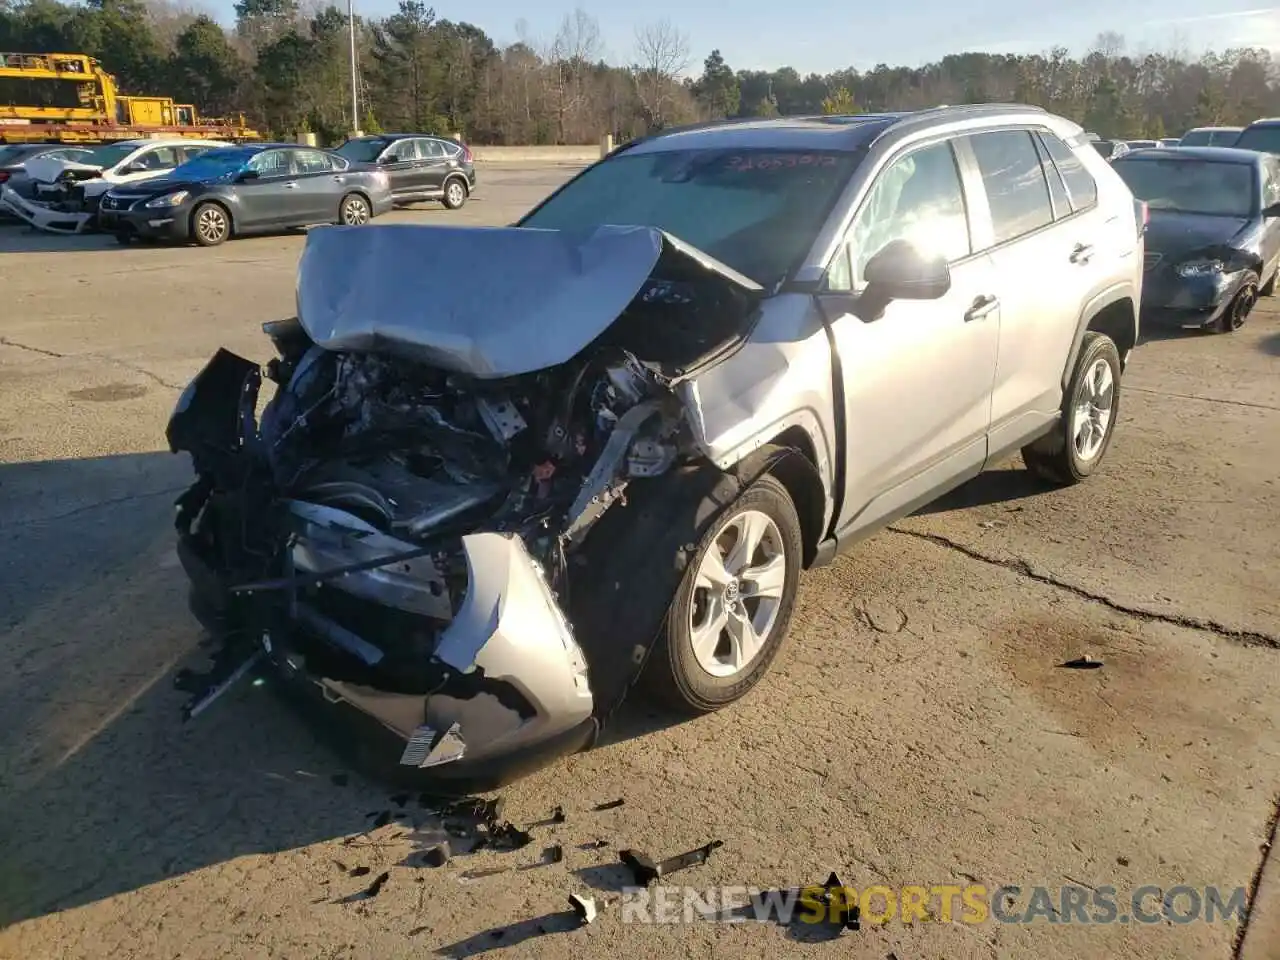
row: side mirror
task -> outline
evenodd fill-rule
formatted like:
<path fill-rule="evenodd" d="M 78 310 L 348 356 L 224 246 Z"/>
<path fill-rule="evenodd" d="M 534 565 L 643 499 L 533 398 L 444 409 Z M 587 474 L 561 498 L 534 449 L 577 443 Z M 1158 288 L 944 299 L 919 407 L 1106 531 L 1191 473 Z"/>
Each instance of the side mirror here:
<path fill-rule="evenodd" d="M 237 182 L 245 182 L 255 180 L 260 178 L 260 173 L 256 170 L 247 169 L 239 172 L 235 178 Z"/>
<path fill-rule="evenodd" d="M 380 165 L 387 165 L 396 162 L 397 158 L 394 156 L 389 154 L 385 154 L 377 158 L 376 163 Z"/>
<path fill-rule="evenodd" d="M 904 240 L 894 240 L 871 257 L 864 269 L 866 287 L 860 298 L 858 314 L 864 321 L 878 319 L 887 305 L 894 300 L 937 300 L 951 289 L 951 278 L 948 262 L 941 256 L 924 256 L 911 244 Z"/>
<path fill-rule="evenodd" d="M 1262 212 L 1263 217 L 1267 219 L 1280 218 L 1280 203 L 1276 203 L 1264 208 Z"/>
<path fill-rule="evenodd" d="M 131 175 L 146 172 L 147 168 L 138 164 L 128 164 L 120 171 L 121 175 Z"/>

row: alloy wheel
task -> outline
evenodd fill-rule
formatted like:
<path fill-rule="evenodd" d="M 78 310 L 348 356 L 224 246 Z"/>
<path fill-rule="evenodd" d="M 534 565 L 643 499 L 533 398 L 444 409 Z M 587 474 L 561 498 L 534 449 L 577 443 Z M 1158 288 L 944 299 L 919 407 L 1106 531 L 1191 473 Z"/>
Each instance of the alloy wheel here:
<path fill-rule="evenodd" d="M 1115 383 L 1111 365 L 1105 357 L 1099 357 L 1081 382 L 1073 411 L 1071 435 L 1076 454 L 1081 461 L 1088 462 L 1097 456 L 1103 445 L 1111 424 L 1115 394 Z"/>
<path fill-rule="evenodd" d="M 197 231 L 201 239 L 208 244 L 215 244 L 224 239 L 228 231 L 228 222 L 224 213 L 216 207 L 208 206 L 200 211 L 197 220 Z"/>
<path fill-rule="evenodd" d="M 710 675 L 723 678 L 740 673 L 752 663 L 764 647 L 776 622 L 785 590 L 787 564 L 783 537 L 775 521 L 762 511 L 747 510 L 733 517 L 720 531 L 700 562 L 689 617 L 693 652 L 698 665 Z"/>
<path fill-rule="evenodd" d="M 367 223 L 370 218 L 368 206 L 362 198 L 355 196 L 347 198 L 344 202 L 342 212 L 342 220 L 345 225 L 359 226 Z"/>

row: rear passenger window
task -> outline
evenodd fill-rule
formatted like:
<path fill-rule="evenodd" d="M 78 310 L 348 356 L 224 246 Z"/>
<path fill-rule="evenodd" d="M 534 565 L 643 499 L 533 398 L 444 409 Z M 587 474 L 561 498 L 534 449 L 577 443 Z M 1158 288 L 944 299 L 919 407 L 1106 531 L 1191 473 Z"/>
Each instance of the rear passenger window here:
<path fill-rule="evenodd" d="M 1053 214 L 1047 185 L 1036 148 L 1029 131 L 1001 131 L 974 135 L 970 139 L 989 200 L 995 243 L 999 244 L 1016 238 L 1053 222 Z"/>
<path fill-rule="evenodd" d="M 1263 207 L 1271 206 L 1280 202 L 1280 162 L 1273 158 L 1269 157 L 1265 161 L 1264 170 L 1265 174 L 1263 190 Z"/>
<path fill-rule="evenodd" d="M 1035 139 L 1036 146 L 1040 155 L 1041 165 L 1048 184 L 1055 219 L 1061 219 L 1069 215 L 1073 212 L 1068 195 L 1061 176 L 1057 169 L 1050 159 L 1043 145 L 1039 140 Z"/>
<path fill-rule="evenodd" d="M 303 174 L 312 174 L 329 172 L 334 168 L 327 155 L 317 151 L 307 150 L 300 150 L 295 152 L 295 166 L 298 173 Z"/>
<path fill-rule="evenodd" d="M 1096 205 L 1097 199 L 1097 188 L 1092 176 L 1071 149 L 1059 138 L 1048 132 L 1040 132 L 1039 137 L 1054 165 L 1063 179 L 1074 211 L 1078 212 Z"/>

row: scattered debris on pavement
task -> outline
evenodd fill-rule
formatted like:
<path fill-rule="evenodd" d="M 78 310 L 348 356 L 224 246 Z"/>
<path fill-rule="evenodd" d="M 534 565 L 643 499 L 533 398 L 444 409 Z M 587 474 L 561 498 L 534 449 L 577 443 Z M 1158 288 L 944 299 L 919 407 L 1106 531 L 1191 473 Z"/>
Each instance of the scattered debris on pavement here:
<path fill-rule="evenodd" d="M 582 896 L 578 894 L 571 894 L 568 899 L 570 904 L 574 911 L 581 926 L 588 925 L 594 921 L 597 915 L 597 910 L 595 902 L 592 898 Z"/>
<path fill-rule="evenodd" d="M 716 840 L 696 849 L 656 862 L 648 855 L 641 851 L 627 849 L 620 852 L 619 858 L 631 871 L 637 885 L 645 888 L 656 880 L 677 871 L 706 862 L 713 851 L 723 845 L 723 841 Z"/>
<path fill-rule="evenodd" d="M 1064 662 L 1060 666 L 1067 669 L 1088 670 L 1101 668 L 1104 664 L 1102 660 L 1095 659 L 1090 653 L 1086 653 L 1078 658 Z"/>
<path fill-rule="evenodd" d="M 425 852 L 423 857 L 424 861 L 428 866 L 435 867 L 441 867 L 447 864 L 452 858 L 452 852 L 448 842 L 443 842 L 430 848 Z"/>
<path fill-rule="evenodd" d="M 580 850 L 593 850 L 606 848 L 610 845 L 610 841 L 601 838 L 578 845 Z"/>
<path fill-rule="evenodd" d="M 385 871 L 379 874 L 363 893 L 364 898 L 371 898 L 376 897 L 389 879 L 390 875 L 390 871 Z"/>
<path fill-rule="evenodd" d="M 619 798 L 614 800 L 605 802 L 597 805 L 592 809 L 597 812 L 615 809 L 625 804 L 625 798 Z"/>
<path fill-rule="evenodd" d="M 367 866 L 358 866 L 347 871 L 351 877 L 361 877 L 367 875 L 371 872 L 371 868 Z"/>

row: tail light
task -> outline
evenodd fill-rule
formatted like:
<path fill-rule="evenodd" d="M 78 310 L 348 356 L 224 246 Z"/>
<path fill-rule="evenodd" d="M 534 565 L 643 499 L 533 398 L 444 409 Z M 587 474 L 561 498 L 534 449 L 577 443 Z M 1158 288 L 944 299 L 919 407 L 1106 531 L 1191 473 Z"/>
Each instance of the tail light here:
<path fill-rule="evenodd" d="M 5 183 L 10 177 L 10 173 L 7 171 L 0 170 L 0 184 Z"/>
<path fill-rule="evenodd" d="M 1135 211 L 1139 237 L 1144 235 L 1148 225 L 1150 217 L 1148 204 L 1146 202 L 1134 199 Z"/>
<path fill-rule="evenodd" d="M 471 151 L 467 145 L 462 144 L 462 161 L 469 163 L 473 161 L 473 156 Z"/>

